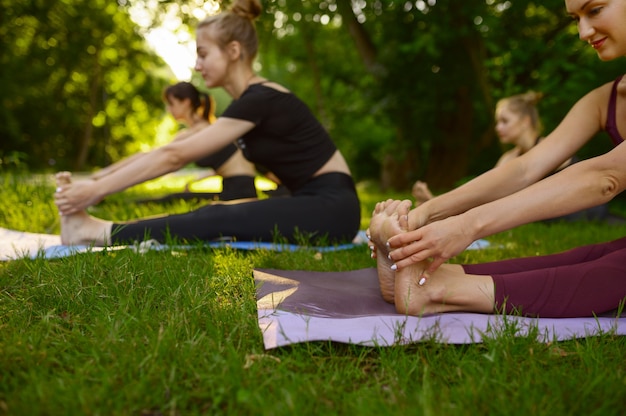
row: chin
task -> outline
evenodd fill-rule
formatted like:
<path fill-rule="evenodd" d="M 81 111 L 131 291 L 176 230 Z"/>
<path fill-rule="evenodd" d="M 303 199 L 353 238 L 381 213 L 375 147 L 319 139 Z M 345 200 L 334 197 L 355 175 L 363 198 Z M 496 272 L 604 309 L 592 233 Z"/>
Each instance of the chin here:
<path fill-rule="evenodd" d="M 621 54 L 612 52 L 613 51 L 608 51 L 604 52 L 598 51 L 598 58 L 602 61 L 610 61 L 621 57 L 626 56 L 626 52 Z"/>

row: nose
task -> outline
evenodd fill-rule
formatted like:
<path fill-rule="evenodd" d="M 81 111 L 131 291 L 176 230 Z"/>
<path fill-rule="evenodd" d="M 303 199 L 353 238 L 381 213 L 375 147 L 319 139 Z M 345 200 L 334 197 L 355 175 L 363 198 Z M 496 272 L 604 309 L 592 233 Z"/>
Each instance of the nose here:
<path fill-rule="evenodd" d="M 592 38 L 591 37 L 595 32 L 593 25 L 589 23 L 586 19 L 581 18 L 578 23 L 578 26 L 579 38 L 584 41 L 588 41 Z"/>
<path fill-rule="evenodd" d="M 194 70 L 199 71 L 201 70 L 200 60 L 199 56 L 196 60 L 194 68 Z"/>

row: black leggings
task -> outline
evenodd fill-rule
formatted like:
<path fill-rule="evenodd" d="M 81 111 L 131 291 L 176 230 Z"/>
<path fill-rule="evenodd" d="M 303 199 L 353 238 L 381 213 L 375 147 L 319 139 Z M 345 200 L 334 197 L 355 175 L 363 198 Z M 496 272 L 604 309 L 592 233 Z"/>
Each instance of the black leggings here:
<path fill-rule="evenodd" d="M 266 199 L 234 204 L 220 204 L 208 205 L 188 213 L 151 218 L 124 223 L 114 223 L 112 227 L 112 244 L 121 244 L 148 239 L 155 239 L 162 242 L 169 236 L 179 241 L 209 241 L 224 237 L 232 238 L 241 241 L 281 241 L 280 237 L 285 238 L 290 242 L 298 242 L 300 237 L 310 238 L 314 240 L 322 238 L 322 242 L 330 243 L 351 241 L 358 232 L 360 225 L 360 206 L 353 180 L 350 176 L 340 173 L 329 173 L 313 178 L 300 189 L 294 192 L 290 197 Z"/>
<path fill-rule="evenodd" d="M 561 253 L 544 256 L 515 259 L 472 265 L 462 265 L 467 274 L 490 275 L 494 279 L 496 308 L 503 308 L 508 313 L 516 311 L 525 315 L 548 317 L 576 317 L 597 315 L 617 309 L 626 297 L 626 237 L 610 242 L 584 246 Z"/>

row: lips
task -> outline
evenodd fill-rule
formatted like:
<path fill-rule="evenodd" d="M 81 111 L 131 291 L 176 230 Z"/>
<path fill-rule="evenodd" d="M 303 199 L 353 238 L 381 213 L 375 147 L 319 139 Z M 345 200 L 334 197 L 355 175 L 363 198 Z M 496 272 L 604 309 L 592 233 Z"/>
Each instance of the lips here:
<path fill-rule="evenodd" d="M 597 50 L 598 49 L 603 45 L 606 40 L 606 38 L 605 38 L 594 41 L 591 41 L 589 42 L 592 47 Z"/>

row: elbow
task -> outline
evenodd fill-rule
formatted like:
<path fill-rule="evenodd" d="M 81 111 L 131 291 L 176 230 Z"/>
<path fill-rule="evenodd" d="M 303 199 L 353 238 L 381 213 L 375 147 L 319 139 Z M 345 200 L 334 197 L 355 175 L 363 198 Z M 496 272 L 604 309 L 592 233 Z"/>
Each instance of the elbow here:
<path fill-rule="evenodd" d="M 603 198 L 607 201 L 612 199 L 624 189 L 624 185 L 619 179 L 616 175 L 610 174 L 605 174 L 601 179 L 601 185 L 600 190 Z"/>

